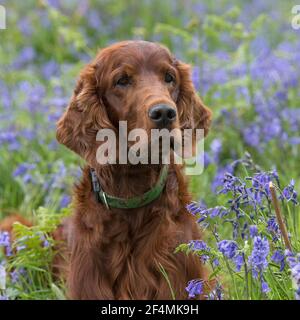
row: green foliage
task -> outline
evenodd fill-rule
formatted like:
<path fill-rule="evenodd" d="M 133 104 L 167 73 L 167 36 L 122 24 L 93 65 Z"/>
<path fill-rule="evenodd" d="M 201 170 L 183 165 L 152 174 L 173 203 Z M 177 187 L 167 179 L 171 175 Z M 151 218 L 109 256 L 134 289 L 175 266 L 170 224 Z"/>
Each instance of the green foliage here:
<path fill-rule="evenodd" d="M 64 286 L 63 279 L 57 278 L 53 275 L 53 258 L 56 253 L 55 249 L 56 241 L 52 238 L 52 234 L 61 222 L 63 218 L 67 217 L 70 213 L 70 208 L 63 209 L 58 213 L 52 212 L 45 208 L 39 208 L 34 214 L 34 226 L 30 227 L 25 226 L 17 222 L 14 225 L 13 232 L 14 238 L 12 241 L 12 255 L 5 257 L 5 265 L 7 276 L 7 284 L 2 293 L 10 299 L 65 299 Z"/>

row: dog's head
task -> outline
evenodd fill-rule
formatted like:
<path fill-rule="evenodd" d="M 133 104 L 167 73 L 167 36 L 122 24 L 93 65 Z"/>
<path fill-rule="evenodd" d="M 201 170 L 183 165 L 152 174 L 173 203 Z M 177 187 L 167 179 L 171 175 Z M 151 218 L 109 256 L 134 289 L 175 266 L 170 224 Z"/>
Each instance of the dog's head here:
<path fill-rule="evenodd" d="M 127 121 L 127 131 L 138 128 L 144 129 L 149 136 L 151 129 L 160 129 L 165 128 L 169 130 L 176 128 L 181 129 L 204 129 L 204 134 L 207 134 L 211 119 L 211 111 L 202 102 L 195 90 L 191 80 L 189 65 L 183 63 L 175 59 L 166 48 L 158 44 L 144 41 L 124 41 L 102 49 L 95 59 L 82 70 L 71 101 L 66 111 L 57 124 L 57 140 L 81 156 L 91 165 L 95 165 L 97 148 L 99 144 L 96 140 L 97 132 L 101 129 L 112 129 L 117 135 L 119 121 Z"/>

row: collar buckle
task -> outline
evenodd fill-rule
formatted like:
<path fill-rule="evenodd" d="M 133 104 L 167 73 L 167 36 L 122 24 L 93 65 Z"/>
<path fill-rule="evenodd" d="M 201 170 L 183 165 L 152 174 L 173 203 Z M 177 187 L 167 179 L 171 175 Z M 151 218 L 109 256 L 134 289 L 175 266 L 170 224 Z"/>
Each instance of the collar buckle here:
<path fill-rule="evenodd" d="M 111 209 L 110 208 L 107 201 L 106 194 L 105 192 L 102 192 L 102 196 L 103 196 L 104 203 L 107 209 Z"/>

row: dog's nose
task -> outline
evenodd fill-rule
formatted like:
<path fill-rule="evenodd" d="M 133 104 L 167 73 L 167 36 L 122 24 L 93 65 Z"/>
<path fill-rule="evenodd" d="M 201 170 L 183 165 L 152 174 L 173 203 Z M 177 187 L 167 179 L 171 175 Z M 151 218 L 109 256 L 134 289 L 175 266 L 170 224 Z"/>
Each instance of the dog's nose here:
<path fill-rule="evenodd" d="M 149 111 L 149 116 L 152 121 L 159 127 L 166 127 L 176 120 L 176 116 L 177 116 L 176 110 L 172 107 L 168 105 L 164 104 L 160 104 L 153 106 Z"/>

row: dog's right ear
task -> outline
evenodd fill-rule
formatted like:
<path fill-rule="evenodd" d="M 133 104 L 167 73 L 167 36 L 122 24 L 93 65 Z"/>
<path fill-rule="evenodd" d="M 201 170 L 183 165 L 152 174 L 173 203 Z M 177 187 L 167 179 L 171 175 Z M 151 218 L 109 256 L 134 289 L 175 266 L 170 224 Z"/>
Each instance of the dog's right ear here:
<path fill-rule="evenodd" d="M 80 76 L 69 105 L 64 113 L 57 123 L 57 128 L 56 137 L 59 143 L 63 144 L 89 162 L 92 156 L 96 156 L 97 143 L 96 142 L 96 137 L 98 130 L 105 128 L 114 128 L 109 119 L 103 102 L 101 89 L 99 85 L 99 64 L 92 63 L 89 64 L 81 71 Z"/>

